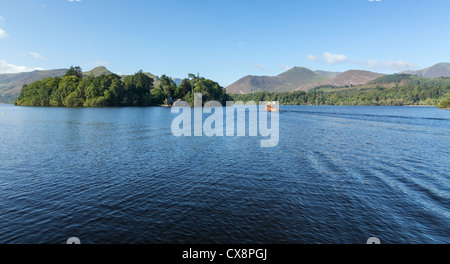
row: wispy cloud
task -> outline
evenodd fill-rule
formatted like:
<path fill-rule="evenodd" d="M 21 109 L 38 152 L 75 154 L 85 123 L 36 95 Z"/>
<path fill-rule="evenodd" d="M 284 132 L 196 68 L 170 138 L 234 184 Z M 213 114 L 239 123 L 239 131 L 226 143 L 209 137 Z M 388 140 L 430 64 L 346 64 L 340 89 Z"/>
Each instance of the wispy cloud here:
<path fill-rule="evenodd" d="M 3 60 L 0 60 L 0 73 L 11 73 L 28 72 L 36 70 L 43 70 L 43 68 L 35 68 L 24 66 L 20 66 L 12 64 L 10 64 Z"/>
<path fill-rule="evenodd" d="M 401 60 L 397 61 L 384 61 L 386 62 L 375 60 L 371 60 L 366 63 L 366 64 L 368 68 L 379 70 L 383 69 L 387 69 L 395 71 L 398 71 L 405 70 L 417 67 L 417 65 L 413 63 L 406 62 Z"/>
<path fill-rule="evenodd" d="M 348 57 L 346 55 L 340 54 L 336 54 L 328 52 L 324 52 L 321 57 L 320 57 L 313 55 L 306 55 L 306 58 L 311 61 L 315 61 L 322 60 L 328 63 L 329 64 L 333 64 L 340 63 L 348 61 Z"/>
<path fill-rule="evenodd" d="M 417 65 L 413 63 L 408 62 L 401 60 L 393 60 L 387 61 L 373 60 L 365 61 L 351 60 L 348 56 L 341 54 L 335 54 L 328 52 L 324 52 L 320 57 L 313 55 L 307 55 L 306 58 L 311 61 L 320 61 L 325 62 L 329 64 L 346 63 L 352 64 L 359 67 L 363 67 L 368 68 L 374 70 L 381 70 L 400 71 L 410 69 L 417 67 Z"/>
<path fill-rule="evenodd" d="M 6 31 L 2 28 L 0 27 L 0 39 L 4 39 L 9 37 L 9 36 Z M 5 22 L 5 18 L 2 16 L 0 16 L 0 26 L 3 26 L 4 22 Z"/>
<path fill-rule="evenodd" d="M 316 61 L 320 59 L 316 56 L 314 55 L 306 55 L 306 58 L 311 61 Z"/>
<path fill-rule="evenodd" d="M 255 64 L 252 64 L 253 67 L 263 71 L 266 71 L 267 69 L 267 67 L 263 64 L 253 63 Z"/>
<path fill-rule="evenodd" d="M 283 65 L 279 65 L 280 69 L 285 70 L 283 71 L 287 71 L 291 69 L 293 68 L 291 66 Z"/>
<path fill-rule="evenodd" d="M 4 39 L 9 37 L 9 36 L 6 32 L 6 31 L 1 28 L 0 29 L 0 39 Z"/>
<path fill-rule="evenodd" d="M 81 2 L 83 0 L 67 0 L 70 2 Z"/>
<path fill-rule="evenodd" d="M 383 0 L 367 0 L 370 2 L 381 2 Z"/>
<path fill-rule="evenodd" d="M 29 54 L 36 59 L 44 59 L 46 58 L 41 55 L 41 54 L 34 52 L 30 52 Z"/>
<path fill-rule="evenodd" d="M 323 57 L 328 64 L 331 64 L 340 63 L 344 62 L 348 60 L 348 58 L 346 55 L 340 54 L 335 54 L 328 52 L 324 52 L 323 55 Z"/>

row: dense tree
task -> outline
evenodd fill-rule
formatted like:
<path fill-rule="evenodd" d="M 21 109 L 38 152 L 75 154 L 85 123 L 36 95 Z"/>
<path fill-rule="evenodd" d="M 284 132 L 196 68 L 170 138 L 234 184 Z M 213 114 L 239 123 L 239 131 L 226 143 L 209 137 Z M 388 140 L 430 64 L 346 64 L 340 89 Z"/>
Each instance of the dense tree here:
<path fill-rule="evenodd" d="M 75 76 L 79 78 L 82 78 L 83 76 L 81 67 L 77 66 L 76 67 L 72 66 L 71 66 L 69 70 L 66 72 L 65 76 Z"/>
<path fill-rule="evenodd" d="M 450 97 L 447 98 L 439 103 L 438 106 L 440 108 L 445 108 L 449 109 L 450 107 Z"/>
<path fill-rule="evenodd" d="M 122 77 L 115 74 L 101 75 L 96 77 L 92 76 L 82 76 L 80 67 L 71 67 L 63 77 L 59 78 L 47 78 L 41 81 L 37 81 L 27 86 L 24 86 L 19 96 L 15 102 L 16 105 L 41 106 L 91 107 L 98 106 L 145 106 L 163 104 L 169 96 L 174 99 L 178 99 L 187 98 L 190 103 L 193 103 L 191 93 L 193 87 L 196 87 L 196 92 L 204 93 L 204 101 L 215 100 L 222 101 L 227 97 L 224 89 L 217 83 L 198 76 L 190 75 L 191 79 L 186 79 L 177 87 L 173 79 L 165 75 L 161 76 L 157 87 L 154 89 L 154 80 L 142 71 L 142 70 L 133 75 Z"/>
<path fill-rule="evenodd" d="M 174 97 L 176 88 L 177 88 L 175 83 L 172 78 L 165 76 L 167 75 L 162 75 L 160 78 L 159 88 L 162 90 L 167 98 L 170 97 Z"/>
<path fill-rule="evenodd" d="M 184 98 L 190 91 L 191 93 L 192 88 L 193 88 L 189 79 L 183 79 L 179 86 L 177 88 L 175 92 L 175 97 L 178 98 Z"/>
<path fill-rule="evenodd" d="M 166 97 L 163 91 L 159 85 L 158 87 L 152 90 L 151 95 L 154 103 L 159 104 L 163 104 Z"/>

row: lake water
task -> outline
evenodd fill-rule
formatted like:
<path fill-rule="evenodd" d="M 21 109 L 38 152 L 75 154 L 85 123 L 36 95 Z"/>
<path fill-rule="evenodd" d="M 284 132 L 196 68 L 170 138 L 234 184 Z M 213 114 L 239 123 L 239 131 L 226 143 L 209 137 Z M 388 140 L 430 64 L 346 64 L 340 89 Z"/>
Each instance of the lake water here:
<path fill-rule="evenodd" d="M 10 105 L 0 105 L 0 243 L 64 243 L 70 237 L 79 237 L 83 243 L 363 243 L 370 237 L 379 237 L 383 243 L 450 243 L 450 111 L 427 107 L 281 106 L 279 146 L 273 148 L 260 148 L 261 137 L 173 137 L 170 128 L 174 117 L 169 108 L 93 108 L 87 109 L 14 107 Z"/>

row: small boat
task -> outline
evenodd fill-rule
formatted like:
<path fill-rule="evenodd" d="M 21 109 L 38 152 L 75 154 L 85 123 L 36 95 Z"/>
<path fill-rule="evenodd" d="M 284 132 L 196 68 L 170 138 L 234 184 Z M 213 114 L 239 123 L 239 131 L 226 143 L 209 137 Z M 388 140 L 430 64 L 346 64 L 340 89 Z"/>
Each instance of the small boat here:
<path fill-rule="evenodd" d="M 278 106 L 277 102 L 268 102 L 266 107 L 266 111 L 273 112 L 279 111 L 278 110 Z"/>

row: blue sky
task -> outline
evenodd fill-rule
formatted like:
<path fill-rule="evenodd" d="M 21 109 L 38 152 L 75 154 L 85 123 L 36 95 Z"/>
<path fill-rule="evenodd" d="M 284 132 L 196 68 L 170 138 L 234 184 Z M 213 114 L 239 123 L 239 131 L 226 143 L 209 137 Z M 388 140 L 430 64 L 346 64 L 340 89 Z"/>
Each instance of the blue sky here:
<path fill-rule="evenodd" d="M 141 69 L 158 75 L 167 74 L 174 77 L 184 78 L 189 73 L 198 73 L 202 76 L 218 81 L 224 87 L 246 75 L 276 75 L 296 65 L 316 70 L 343 71 L 351 69 L 363 69 L 385 73 L 424 68 L 439 62 L 450 62 L 450 0 L 384 0 L 380 1 L 358 0 L 313 0 L 305 1 L 225 0 L 185 1 L 155 0 L 80 0 L 0 0 L 0 73 L 45 69 L 66 68 L 72 65 L 80 65 L 85 71 L 102 64 L 115 73 L 131 74 Z"/>

